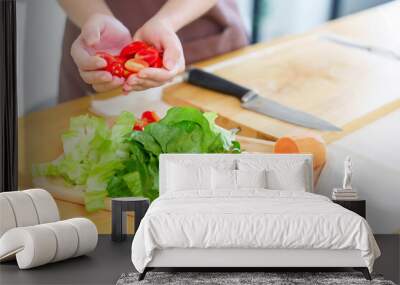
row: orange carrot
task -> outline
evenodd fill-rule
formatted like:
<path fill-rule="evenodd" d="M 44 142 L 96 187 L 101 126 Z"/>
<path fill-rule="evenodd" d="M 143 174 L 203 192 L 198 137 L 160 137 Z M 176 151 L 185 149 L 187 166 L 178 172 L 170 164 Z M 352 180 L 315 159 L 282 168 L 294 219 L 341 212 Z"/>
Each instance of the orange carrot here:
<path fill-rule="evenodd" d="M 317 136 L 299 136 L 297 137 L 283 137 L 277 140 L 274 146 L 274 153 L 308 153 L 313 155 L 313 161 L 314 169 L 318 168 L 324 165 L 326 161 L 326 147 L 323 139 Z"/>

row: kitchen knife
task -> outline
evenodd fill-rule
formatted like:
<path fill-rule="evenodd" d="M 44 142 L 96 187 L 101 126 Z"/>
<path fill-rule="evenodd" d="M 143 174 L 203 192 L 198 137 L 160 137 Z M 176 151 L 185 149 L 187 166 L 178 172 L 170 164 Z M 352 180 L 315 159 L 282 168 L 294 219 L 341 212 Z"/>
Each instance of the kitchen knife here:
<path fill-rule="evenodd" d="M 226 94 L 234 97 L 240 100 L 242 107 L 271 117 L 297 125 L 309 128 L 327 131 L 341 131 L 340 128 L 328 122 L 310 114 L 287 107 L 270 99 L 260 96 L 254 91 L 215 75 L 196 68 L 192 68 L 187 71 L 185 80 L 190 84 Z"/>
<path fill-rule="evenodd" d="M 343 38 L 340 37 L 327 35 L 328 36 L 323 36 L 324 39 L 336 44 L 352 48 L 363 50 L 374 54 L 379 55 L 397 60 L 400 60 L 400 53 L 396 53 L 396 52 L 390 49 L 380 47 L 376 46 L 366 45 Z"/>

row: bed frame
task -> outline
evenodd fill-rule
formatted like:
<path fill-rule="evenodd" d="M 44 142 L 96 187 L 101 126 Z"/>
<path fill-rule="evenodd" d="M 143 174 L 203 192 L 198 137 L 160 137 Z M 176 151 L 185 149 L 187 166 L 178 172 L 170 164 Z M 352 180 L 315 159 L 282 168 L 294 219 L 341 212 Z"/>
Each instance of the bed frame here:
<path fill-rule="evenodd" d="M 267 269 L 284 269 L 288 271 L 301 268 L 317 269 L 351 268 L 362 272 L 367 281 L 372 279 L 359 250 L 303 249 L 281 249 L 217 248 L 202 249 L 194 248 L 171 248 L 169 249 L 159 249 L 154 252 L 153 259 L 139 276 L 139 280 L 143 280 L 147 272 L 156 269 L 170 269 L 174 268 L 189 269 L 202 269 L 208 271 L 212 271 L 223 268 L 232 271 L 264 271 Z M 276 159 L 297 159 L 304 160 L 306 167 L 306 188 L 308 192 L 313 192 L 313 171 L 312 156 L 304 154 L 297 155 L 273 154 L 204 154 L 200 155 L 192 154 L 161 154 L 160 159 L 160 196 L 167 190 L 162 186 L 166 185 L 167 173 L 167 161 L 180 160 L 187 160 L 192 162 L 196 160 L 205 160 L 209 161 L 224 160 L 235 160 L 239 158 Z"/>
<path fill-rule="evenodd" d="M 367 281 L 372 279 L 359 250 L 339 250 L 317 249 L 239 249 L 235 248 L 219 249 L 196 249 L 170 248 L 172 249 L 156 250 L 154 253 L 153 259 L 139 276 L 139 280 L 143 280 L 147 272 L 159 268 L 172 268 L 191 269 L 211 271 L 222 268 L 240 272 L 257 270 L 259 271 L 270 270 L 274 268 L 289 271 L 298 268 L 302 269 L 307 268 L 313 269 L 317 268 L 321 271 L 324 269 L 351 268 L 362 272 Z"/>

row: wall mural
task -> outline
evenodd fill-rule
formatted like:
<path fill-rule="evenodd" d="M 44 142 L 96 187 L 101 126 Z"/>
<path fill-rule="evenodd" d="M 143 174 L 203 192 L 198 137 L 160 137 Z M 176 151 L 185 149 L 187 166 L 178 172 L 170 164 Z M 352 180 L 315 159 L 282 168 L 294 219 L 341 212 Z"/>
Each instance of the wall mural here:
<path fill-rule="evenodd" d="M 119 0 L 112 9 L 120 19 L 116 21 L 105 18 L 90 18 L 89 26 L 104 21 L 104 29 L 93 34 L 80 33 L 82 24 L 67 4 L 50 3 L 33 5 L 31 1 L 17 1 L 18 27 L 18 109 L 19 189 L 42 188 L 48 190 L 55 198 L 62 219 L 83 216 L 93 220 L 100 233 L 111 233 L 111 199 L 119 197 L 145 197 L 152 201 L 158 197 L 158 160 L 161 153 L 312 153 L 314 160 L 314 191 L 330 198 L 366 200 L 366 218 L 375 233 L 400 233 L 400 189 L 400 153 L 391 151 L 399 145 L 400 95 L 399 77 L 400 67 L 395 57 L 400 48 L 400 41 L 387 36 L 398 31 L 400 24 L 397 7 L 373 16 L 374 28 L 370 29 L 370 17 L 366 14 L 354 15 L 326 25 L 316 31 L 295 37 L 270 41 L 242 49 L 247 43 L 246 31 L 240 22 L 233 21 L 225 11 L 239 15 L 237 8 L 224 3 L 209 14 L 212 24 L 228 23 L 226 37 L 192 40 L 192 31 L 197 31 L 201 22 L 196 21 L 177 33 L 182 42 L 184 55 L 172 64 L 167 60 L 173 57 L 151 31 L 167 33 L 158 26 L 142 26 L 129 20 Z M 182 75 L 186 65 L 194 63 L 208 73 L 196 70 Z M 371 46 L 388 51 L 375 53 L 364 50 Z M 128 216 L 129 231 L 133 233 L 133 213 Z M 201 32 L 210 35 L 217 27 L 212 27 Z M 146 12 L 153 14 L 160 7 L 150 7 Z M 269 14 L 276 18 L 276 11 L 263 15 L 268 22 Z M 322 21 L 320 14 L 315 21 Z"/>

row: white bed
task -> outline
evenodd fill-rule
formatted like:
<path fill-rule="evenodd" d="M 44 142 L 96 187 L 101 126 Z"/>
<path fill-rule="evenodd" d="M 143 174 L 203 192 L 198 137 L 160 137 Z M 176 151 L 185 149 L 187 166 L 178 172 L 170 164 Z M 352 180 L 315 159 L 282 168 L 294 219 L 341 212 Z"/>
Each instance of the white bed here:
<path fill-rule="evenodd" d="M 134 238 L 132 246 L 132 261 L 137 270 L 142 273 L 141 279 L 149 269 L 156 267 L 308 267 L 349 267 L 360 268 L 368 279 L 374 260 L 379 256 L 380 252 L 367 223 L 362 217 L 332 202 L 326 197 L 312 193 L 312 158 L 308 155 L 222 154 L 224 155 L 169 154 L 160 156 L 160 197 L 153 202 L 141 223 Z M 277 179 L 292 190 L 273 190 L 262 188 L 239 188 L 236 184 L 234 190 L 230 187 L 215 189 L 215 180 L 211 187 L 206 183 L 209 167 L 237 175 L 234 182 L 239 184 L 239 175 L 252 176 L 260 167 L 276 176 L 268 176 L 268 181 L 277 189 Z M 188 170 L 197 168 L 201 170 L 191 178 Z M 215 172 L 210 179 L 218 179 Z M 177 179 L 183 183 L 174 184 Z M 176 169 L 176 164 L 184 167 Z M 186 185 L 192 181 L 193 187 Z"/>

